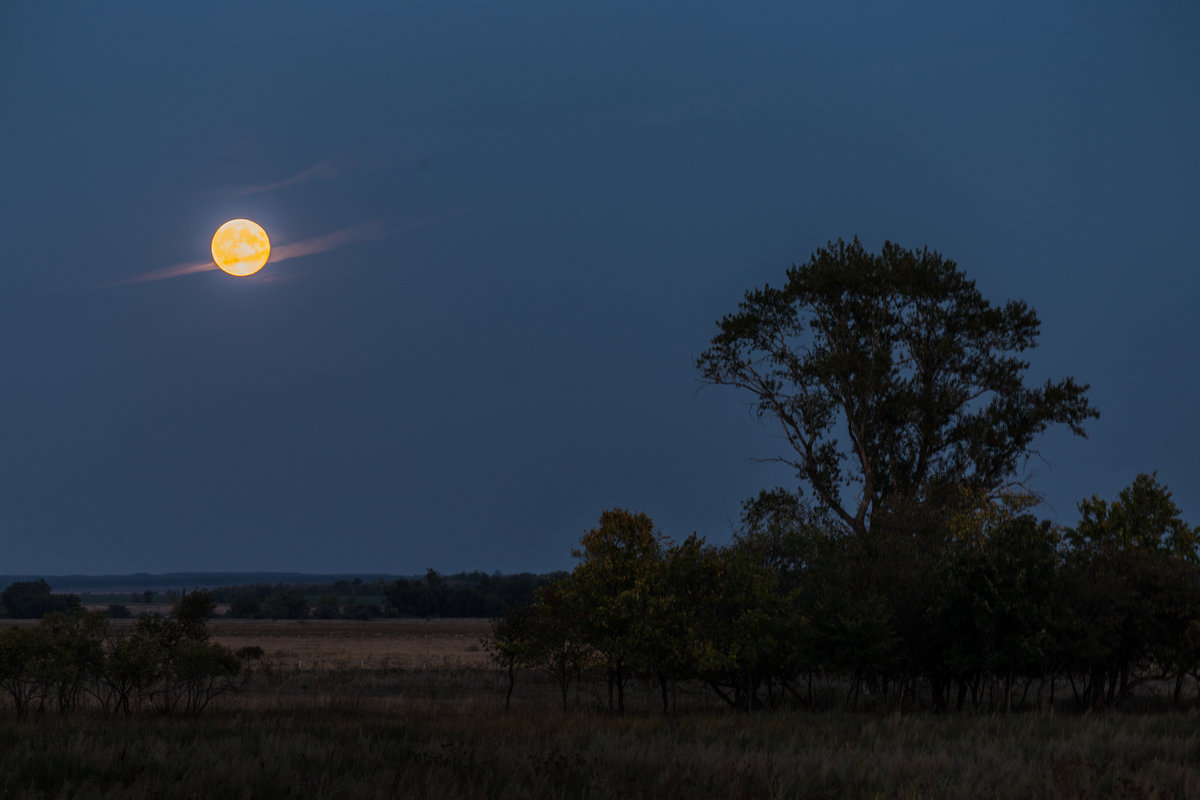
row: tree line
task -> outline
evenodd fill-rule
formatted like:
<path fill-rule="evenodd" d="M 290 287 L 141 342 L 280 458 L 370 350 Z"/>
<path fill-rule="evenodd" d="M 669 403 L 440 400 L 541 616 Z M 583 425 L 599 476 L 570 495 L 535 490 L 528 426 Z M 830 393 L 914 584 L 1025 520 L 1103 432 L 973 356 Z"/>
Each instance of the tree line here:
<path fill-rule="evenodd" d="M 0 689 L 9 697 L 19 718 L 53 711 L 67 715 L 89 701 L 109 713 L 130 715 L 145 713 L 199 715 L 216 696 L 240 688 L 246 674 L 245 662 L 263 655 L 258 648 L 246 648 L 238 652 L 212 641 L 206 622 L 216 605 L 207 591 L 197 591 L 180 596 L 166 619 L 143 614 L 132 627 L 115 627 L 103 613 L 77 608 L 47 613 L 37 625 L 14 625 L 0 630 Z"/>
<path fill-rule="evenodd" d="M 513 607 L 531 602 L 538 587 L 546 584 L 551 577 L 526 573 L 510 575 L 464 572 L 445 576 L 429 568 L 423 577 L 367 581 L 356 579 L 324 584 L 259 585 L 213 589 L 214 599 L 228 604 L 228 615 L 237 618 L 293 619 L 310 617 L 324 619 L 369 619 L 381 617 L 465 617 L 488 618 L 498 616 Z"/>
<path fill-rule="evenodd" d="M 509 674 L 508 705 L 520 670 L 535 670 L 554 678 L 566 709 L 572 682 L 599 676 L 607 686 L 610 709 L 624 710 L 626 687 L 635 678 L 658 686 L 663 711 L 671 709 L 679 682 L 699 682 L 731 707 L 746 710 L 787 705 L 806 708 L 859 707 L 869 693 L 874 708 L 1005 709 L 1051 705 L 1098 709 L 1119 707 L 1140 685 L 1168 685 L 1171 699 L 1180 704 L 1186 684 L 1200 685 L 1200 566 L 1195 555 L 1199 530 L 1184 524 L 1168 490 L 1151 475 L 1140 475 L 1111 504 L 1095 498 L 1080 503 L 1081 520 L 1073 527 L 1058 526 L 1025 512 L 1028 497 L 1012 496 L 954 521 L 942 536 L 866 541 L 844 534 L 785 490 L 765 492 L 745 505 L 741 528 L 729 545 L 715 546 L 694 535 L 676 543 L 661 534 L 647 515 L 620 509 L 606 511 L 575 552 L 578 566 L 540 591 L 537 600 L 494 621 L 486 645 Z"/>
<path fill-rule="evenodd" d="M 423 577 L 364 580 L 357 578 L 321 583 L 258 584 L 205 589 L 214 602 L 227 606 L 226 615 L 235 618 L 283 619 L 366 619 L 404 617 L 464 617 L 487 618 L 498 616 L 510 608 L 531 602 L 537 588 L 546 584 L 552 576 L 527 573 L 507 575 L 477 571 L 443 575 L 430 568 Z M 55 593 L 45 580 L 12 582 L 0 595 L 6 617 L 18 619 L 39 619 L 47 613 L 64 613 L 81 607 L 80 595 Z M 110 603 L 104 614 L 110 618 L 130 618 L 134 613 L 123 603 Z M 151 603 L 162 594 L 147 590 L 129 594 L 132 603 Z M 166 594 L 173 604 L 181 597 L 179 591 Z"/>

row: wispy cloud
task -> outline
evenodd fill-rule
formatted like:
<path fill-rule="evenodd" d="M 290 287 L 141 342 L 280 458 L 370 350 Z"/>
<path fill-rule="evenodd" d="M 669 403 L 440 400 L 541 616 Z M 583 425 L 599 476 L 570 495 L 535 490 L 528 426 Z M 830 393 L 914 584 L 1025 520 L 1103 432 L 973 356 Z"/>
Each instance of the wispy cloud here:
<path fill-rule="evenodd" d="M 340 174 L 330 159 L 318 163 L 286 179 L 269 184 L 244 188 L 235 195 L 240 197 L 305 183 L 315 180 L 329 180 L 336 179 Z"/>
<path fill-rule="evenodd" d="M 349 244 L 386 238 L 391 232 L 383 224 L 373 221 L 369 221 L 320 236 L 273 248 L 268 263 L 276 263 L 299 257 L 327 251 Z"/>
<path fill-rule="evenodd" d="M 273 247 L 268 262 L 268 266 L 296 258 L 333 250 L 351 244 L 382 239 L 395 235 L 400 235 L 466 213 L 472 206 L 463 208 L 400 225 L 389 225 L 376 221 L 368 221 L 316 237 Z M 195 273 L 219 269 L 215 263 L 210 261 L 183 263 L 155 270 L 111 283 L 106 285 L 112 286 L 137 284 L 179 277 Z"/>
<path fill-rule="evenodd" d="M 218 269 L 217 265 L 211 261 L 202 262 L 183 263 L 163 268 L 106 284 L 108 286 L 129 285 L 178 277 L 200 272 Z"/>
<path fill-rule="evenodd" d="M 354 243 L 384 238 L 390 234 L 387 228 L 379 222 L 369 221 L 324 235 L 272 248 L 267 264 L 275 264 L 295 258 L 323 252 Z M 210 261 L 178 264 L 117 281 L 109 285 L 128 285 L 179 277 L 200 272 L 219 269 L 215 263 Z"/>

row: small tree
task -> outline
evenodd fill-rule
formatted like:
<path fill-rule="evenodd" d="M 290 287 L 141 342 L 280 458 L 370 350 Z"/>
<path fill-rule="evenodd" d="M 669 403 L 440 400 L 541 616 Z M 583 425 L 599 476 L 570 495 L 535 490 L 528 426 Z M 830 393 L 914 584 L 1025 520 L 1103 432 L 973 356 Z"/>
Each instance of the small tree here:
<path fill-rule="evenodd" d="M 522 606 L 512 608 L 500 617 L 490 621 L 490 634 L 482 639 L 481 643 L 498 665 L 506 671 L 508 682 L 505 698 L 505 711 L 511 710 L 511 699 L 515 685 L 515 676 L 518 669 L 533 662 L 534 649 L 530 636 L 530 621 L 537 610 L 532 606 Z"/>
<path fill-rule="evenodd" d="M 152 619 L 147 615 L 143 615 L 131 633 L 110 628 L 106 631 L 102 665 L 97 678 L 94 693 L 104 710 L 115 713 L 120 711 L 128 717 L 143 707 L 145 698 L 163 673 L 163 654 L 153 630 L 148 630 L 142 620 Z"/>
<path fill-rule="evenodd" d="M 181 627 L 184 637 L 201 641 L 208 641 L 211 635 L 207 627 L 207 621 L 215 611 L 216 605 L 211 593 L 206 590 L 197 590 L 184 594 L 174 602 L 170 615 Z"/>
<path fill-rule="evenodd" d="M 45 648 L 45 638 L 40 630 L 34 627 L 14 626 L 0 630 L 0 687 L 10 696 L 19 719 L 26 717 L 31 705 L 42 693 L 44 686 L 36 677 L 37 663 L 43 655 Z"/>
<path fill-rule="evenodd" d="M 559 686 L 562 707 L 565 712 L 568 708 L 568 691 L 572 680 L 577 679 L 587 664 L 591 650 L 584 637 L 586 613 L 582 604 L 585 599 L 574 590 L 570 575 L 555 580 L 537 591 L 537 602 L 533 606 L 533 613 L 527 624 L 527 628 L 530 650 L 527 655 L 530 664 L 549 674 Z"/>
<path fill-rule="evenodd" d="M 614 509 L 601 513 L 599 526 L 584 534 L 581 540 L 582 549 L 573 550 L 573 554 L 580 562 L 572 573 L 572 587 L 589 605 L 583 636 L 596 652 L 606 672 L 609 688 L 609 707 L 613 707 L 613 689 L 616 693 L 616 710 L 623 713 L 625 683 L 642 664 L 651 628 L 649 623 L 654 594 L 658 590 L 665 539 L 646 514 Z"/>
<path fill-rule="evenodd" d="M 110 603 L 105 612 L 106 616 L 110 619 L 131 619 L 133 616 L 132 612 L 126 605 L 118 603 Z"/>

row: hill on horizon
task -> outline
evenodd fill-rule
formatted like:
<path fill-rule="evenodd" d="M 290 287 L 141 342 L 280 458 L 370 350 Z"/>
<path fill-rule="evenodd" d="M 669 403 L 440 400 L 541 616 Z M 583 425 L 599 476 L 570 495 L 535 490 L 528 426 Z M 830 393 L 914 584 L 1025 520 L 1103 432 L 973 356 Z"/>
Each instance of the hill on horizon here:
<path fill-rule="evenodd" d="M 358 578 L 363 581 L 390 580 L 420 576 L 376 573 L 335 573 L 325 574 L 286 572 L 169 572 L 165 573 L 136 573 L 121 575 L 56 575 L 40 574 L 18 575 L 0 575 L 0 590 L 17 582 L 46 580 L 54 592 L 88 592 L 92 593 L 146 591 L 163 592 L 173 590 L 207 589 L 254 584 L 310 584 L 327 583 Z"/>

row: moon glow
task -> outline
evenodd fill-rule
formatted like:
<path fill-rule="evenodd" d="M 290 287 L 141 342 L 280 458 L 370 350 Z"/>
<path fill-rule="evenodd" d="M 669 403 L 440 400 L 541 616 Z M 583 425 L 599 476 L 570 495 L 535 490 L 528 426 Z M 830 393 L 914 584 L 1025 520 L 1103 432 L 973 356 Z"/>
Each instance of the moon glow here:
<path fill-rule="evenodd" d="M 245 219 L 235 219 L 227 222 L 218 228 L 213 237 L 211 248 L 214 261 L 219 268 L 231 275 L 242 277 L 252 275 L 261 269 L 268 260 L 270 253 L 270 241 L 264 229 L 255 222 Z"/>

